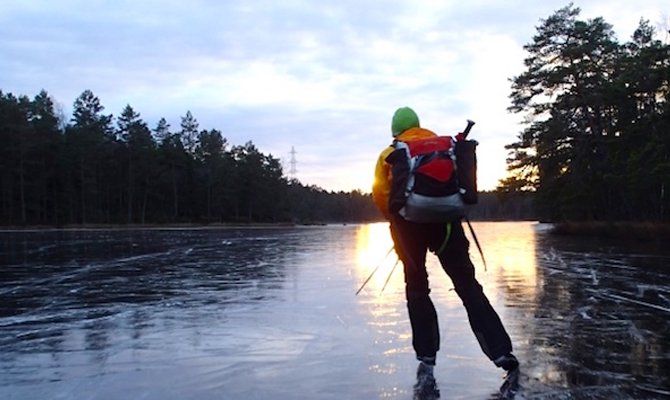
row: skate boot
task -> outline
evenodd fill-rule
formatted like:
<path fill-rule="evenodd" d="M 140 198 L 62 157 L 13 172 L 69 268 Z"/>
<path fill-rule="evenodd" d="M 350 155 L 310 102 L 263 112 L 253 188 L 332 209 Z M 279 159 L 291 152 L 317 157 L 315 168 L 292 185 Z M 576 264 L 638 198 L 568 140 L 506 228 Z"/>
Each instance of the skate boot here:
<path fill-rule="evenodd" d="M 440 393 L 433 375 L 433 366 L 420 361 L 417 371 L 417 380 L 414 386 L 414 400 L 434 400 L 440 398 Z"/>
<path fill-rule="evenodd" d="M 494 362 L 496 366 L 503 368 L 506 372 L 503 382 L 500 388 L 501 398 L 504 399 L 513 399 L 519 390 L 520 387 L 519 382 L 519 363 L 515 356 L 510 353 L 495 360 Z"/>

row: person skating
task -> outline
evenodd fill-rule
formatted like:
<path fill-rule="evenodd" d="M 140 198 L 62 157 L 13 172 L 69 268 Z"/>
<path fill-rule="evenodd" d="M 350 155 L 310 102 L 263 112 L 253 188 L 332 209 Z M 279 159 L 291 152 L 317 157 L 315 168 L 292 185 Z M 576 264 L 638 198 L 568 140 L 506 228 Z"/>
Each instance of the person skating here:
<path fill-rule="evenodd" d="M 469 245 L 459 219 L 447 222 L 415 221 L 407 220 L 407 215 L 403 216 L 403 203 L 407 198 L 404 182 L 399 184 L 392 173 L 408 175 L 407 169 L 395 169 L 395 159 L 403 155 L 400 144 L 410 144 L 424 139 L 438 137 L 435 133 L 421 127 L 416 113 L 410 107 L 401 107 L 394 113 L 391 128 L 394 144 L 384 149 L 377 160 L 373 190 L 373 199 L 376 205 L 390 223 L 391 234 L 395 249 L 404 267 L 406 299 L 412 333 L 412 344 L 418 360 L 416 392 L 423 393 L 436 387 L 433 372 L 440 343 L 438 321 L 436 311 L 429 295 L 430 291 L 425 262 L 427 249 L 436 254 L 444 270 L 453 282 L 455 290 L 466 309 L 470 325 L 485 355 L 497 366 L 508 372 L 501 391 L 513 392 L 517 389 L 519 364 L 512 352 L 512 343 L 499 317 L 489 302 L 475 276 L 474 267 L 469 257 Z"/>

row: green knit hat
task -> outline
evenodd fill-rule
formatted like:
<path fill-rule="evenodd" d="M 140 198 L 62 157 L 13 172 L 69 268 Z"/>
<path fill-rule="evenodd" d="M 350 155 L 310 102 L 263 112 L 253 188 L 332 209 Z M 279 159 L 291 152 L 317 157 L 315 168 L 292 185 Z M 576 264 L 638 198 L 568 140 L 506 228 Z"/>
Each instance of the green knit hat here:
<path fill-rule="evenodd" d="M 394 138 L 399 135 L 408 129 L 415 127 L 419 127 L 419 119 L 417 115 L 411 108 L 407 107 L 401 107 L 395 111 L 392 120 L 392 134 Z"/>

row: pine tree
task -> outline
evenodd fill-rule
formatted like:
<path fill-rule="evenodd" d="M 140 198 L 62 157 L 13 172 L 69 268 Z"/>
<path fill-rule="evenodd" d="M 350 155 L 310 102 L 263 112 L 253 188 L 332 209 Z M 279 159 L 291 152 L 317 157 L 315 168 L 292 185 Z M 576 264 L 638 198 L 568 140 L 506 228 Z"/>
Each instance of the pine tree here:
<path fill-rule="evenodd" d="M 603 144 L 603 138 L 614 133 L 605 89 L 611 78 L 618 49 L 611 26 L 599 18 L 587 21 L 578 20 L 579 9 L 571 5 L 560 10 L 542 22 L 532 42 L 524 47 L 529 54 L 525 61 L 527 71 L 513 79 L 512 101 L 511 112 L 525 112 L 529 125 L 519 136 L 519 140 L 507 148 L 512 151 L 510 167 L 513 172 L 521 171 L 516 180 L 509 183 L 533 186 L 538 192 L 538 202 L 544 206 L 545 216 L 554 219 L 564 215 L 573 218 L 597 218 L 594 198 L 598 185 L 599 157 L 606 148 Z"/>
<path fill-rule="evenodd" d="M 197 143 L 199 124 L 193 116 L 190 111 L 187 111 L 186 115 L 181 118 L 181 138 L 184 147 L 187 152 L 192 155 L 195 154 L 195 150 L 197 146 Z"/>
<path fill-rule="evenodd" d="M 221 207 L 221 188 L 226 184 L 223 176 L 226 167 L 225 162 L 227 141 L 218 130 L 203 130 L 198 137 L 198 144 L 196 148 L 196 158 L 200 165 L 202 180 L 205 184 L 205 213 L 207 221 L 211 221 L 213 213 L 213 206 L 218 205 L 216 214 L 220 216 L 222 212 Z"/>
<path fill-rule="evenodd" d="M 516 142 L 506 146 L 510 153 L 508 165 L 513 175 L 501 183 L 500 190 L 510 192 L 531 188 L 538 191 L 537 202 L 541 217 L 551 220 L 601 220 L 642 219 L 665 220 L 669 204 L 665 191 L 670 185 L 668 96 L 670 85 L 670 47 L 653 38 L 654 32 L 647 22 L 642 20 L 631 41 L 623 45 L 617 43 L 610 25 L 601 18 L 584 21 L 578 19 L 579 9 L 570 5 L 542 21 L 532 42 L 525 47 L 529 54 L 525 61 L 527 70 L 513 79 L 511 111 L 526 114 L 527 125 Z"/>
<path fill-rule="evenodd" d="M 115 135 L 111 125 L 112 116 L 101 114 L 104 109 L 99 100 L 90 90 L 86 90 L 75 100 L 72 124 L 66 131 L 66 144 L 71 153 L 68 157 L 71 161 L 71 184 L 69 196 L 70 204 L 70 219 L 84 224 L 92 220 L 103 220 L 106 213 L 102 210 L 100 198 L 107 193 L 101 185 L 110 182 L 101 178 L 101 172 L 110 170 L 103 168 L 111 159 Z M 78 214 L 74 205 L 78 205 Z"/>
<path fill-rule="evenodd" d="M 127 105 L 117 120 L 118 134 L 125 146 L 127 165 L 127 222 L 131 224 L 135 220 L 133 212 L 134 204 L 139 210 L 140 222 L 144 223 L 146 218 L 146 209 L 153 172 L 155 170 L 154 159 L 155 143 L 150 131 L 145 123 L 129 104 Z"/>
<path fill-rule="evenodd" d="M 39 94 L 35 96 L 31 104 L 28 118 L 34 134 L 31 157 L 32 165 L 31 180 L 34 186 L 31 196 L 31 207 L 32 213 L 31 222 L 43 224 L 54 223 L 58 220 L 58 208 L 61 197 L 61 183 L 59 174 L 60 164 L 58 156 L 62 150 L 62 139 L 61 132 L 59 127 L 60 123 L 52 100 L 46 91 L 42 90 Z"/>

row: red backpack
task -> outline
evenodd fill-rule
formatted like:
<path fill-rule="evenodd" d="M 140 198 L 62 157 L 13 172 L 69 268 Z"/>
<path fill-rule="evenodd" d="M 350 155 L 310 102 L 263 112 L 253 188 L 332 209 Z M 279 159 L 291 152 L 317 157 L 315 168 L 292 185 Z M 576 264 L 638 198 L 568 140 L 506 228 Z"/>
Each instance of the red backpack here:
<path fill-rule="evenodd" d="M 407 220 L 420 223 L 457 221 L 466 216 L 466 204 L 473 204 L 477 202 L 476 176 L 476 161 L 475 148 L 478 142 L 470 140 L 455 141 L 451 136 L 436 136 L 427 138 L 404 141 L 395 140 L 392 146 L 396 149 L 385 159 L 391 166 L 392 180 L 389 201 L 389 210 L 393 213 L 397 213 Z"/>

